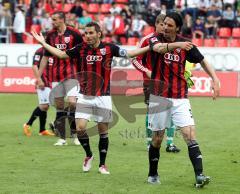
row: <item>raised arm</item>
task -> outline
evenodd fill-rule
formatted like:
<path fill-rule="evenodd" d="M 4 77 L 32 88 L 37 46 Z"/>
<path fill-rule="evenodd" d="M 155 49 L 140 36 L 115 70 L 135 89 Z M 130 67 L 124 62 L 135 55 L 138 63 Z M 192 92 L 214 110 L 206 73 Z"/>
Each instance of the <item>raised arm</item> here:
<path fill-rule="evenodd" d="M 140 48 L 134 49 L 136 50 L 131 50 L 127 51 L 127 57 L 132 58 L 145 53 L 150 50 L 149 46 L 145 46 L 147 47 Z"/>
<path fill-rule="evenodd" d="M 193 48 L 194 44 L 190 42 L 174 42 L 172 43 L 157 43 L 152 46 L 152 50 L 156 52 L 161 53 L 161 54 L 173 51 L 175 49 L 180 48 L 188 51 L 189 50 Z"/>
<path fill-rule="evenodd" d="M 52 54 L 56 56 L 61 59 L 64 59 L 70 57 L 65 53 L 67 52 L 61 51 L 61 50 L 54 47 L 46 43 L 44 38 L 42 34 L 41 35 L 41 32 L 39 36 L 35 31 L 31 31 L 32 34 L 35 39 L 47 50 Z"/>
<path fill-rule="evenodd" d="M 212 85 L 213 93 L 213 97 L 214 101 L 219 95 L 220 89 L 220 82 L 215 72 L 215 71 L 212 66 L 208 63 L 206 59 L 203 59 L 200 64 L 201 64 L 202 67 L 207 74 L 211 77 L 213 82 Z"/>

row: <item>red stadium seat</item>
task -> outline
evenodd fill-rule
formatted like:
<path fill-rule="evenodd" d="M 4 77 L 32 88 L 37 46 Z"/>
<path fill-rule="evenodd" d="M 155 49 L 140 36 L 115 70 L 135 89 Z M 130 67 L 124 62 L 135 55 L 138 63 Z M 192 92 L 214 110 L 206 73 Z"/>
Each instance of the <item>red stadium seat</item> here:
<path fill-rule="evenodd" d="M 64 6 L 63 11 L 67 13 L 67 12 L 71 12 L 70 11 L 73 6 L 73 4 L 64 4 Z"/>
<path fill-rule="evenodd" d="M 41 26 L 36 24 L 32 24 L 34 25 L 31 25 L 31 30 L 33 30 L 37 32 L 38 33 L 40 33 L 41 29 Z"/>
<path fill-rule="evenodd" d="M 127 43 L 127 39 L 124 37 L 120 37 L 120 41 L 122 45 L 126 45 Z"/>
<path fill-rule="evenodd" d="M 55 11 L 62 11 L 63 9 L 63 5 L 61 3 L 57 3 L 55 9 Z"/>
<path fill-rule="evenodd" d="M 192 39 L 192 43 L 200 47 L 203 46 L 203 39 L 195 38 L 197 39 Z"/>
<path fill-rule="evenodd" d="M 151 26 L 145 26 L 143 30 L 143 36 L 146 36 L 151 33 L 155 31 L 155 27 Z"/>
<path fill-rule="evenodd" d="M 125 4 L 129 3 L 129 0 L 115 0 L 116 3 L 125 3 Z"/>
<path fill-rule="evenodd" d="M 233 28 L 232 33 L 232 37 L 236 38 L 240 38 L 240 28 Z"/>
<path fill-rule="evenodd" d="M 107 43 L 111 43 L 112 42 L 112 38 L 108 36 L 104 38 L 103 41 L 103 42 Z"/>
<path fill-rule="evenodd" d="M 218 39 L 217 44 L 218 47 L 228 47 L 228 39 L 224 38 L 220 39 Z"/>
<path fill-rule="evenodd" d="M 230 47 L 240 47 L 240 40 L 238 39 L 232 39 L 230 43 Z"/>
<path fill-rule="evenodd" d="M 220 28 L 219 31 L 219 37 L 231 37 L 231 30 L 232 29 L 228 28 L 222 27 L 224 28 Z"/>
<path fill-rule="evenodd" d="M 137 45 L 138 41 L 138 38 L 134 37 L 129 37 L 127 43 L 129 45 L 135 45 L 133 46 Z"/>
<path fill-rule="evenodd" d="M 95 20 L 95 15 L 93 14 L 88 14 L 89 17 L 93 19 L 91 20 Z"/>
<path fill-rule="evenodd" d="M 46 3 L 45 6 L 45 11 L 49 13 L 52 13 L 54 11 L 50 4 Z"/>
<path fill-rule="evenodd" d="M 80 5 L 81 6 L 83 10 L 88 10 L 88 4 L 84 2 L 80 3 Z"/>
<path fill-rule="evenodd" d="M 98 13 L 100 10 L 99 4 L 95 3 L 90 3 L 92 4 L 89 4 L 88 8 L 88 12 L 91 13 Z"/>
<path fill-rule="evenodd" d="M 111 4 L 102 4 L 101 7 L 101 13 L 110 13 Z"/>
<path fill-rule="evenodd" d="M 215 39 L 213 38 L 209 38 L 211 39 L 204 39 L 204 46 L 207 47 L 214 47 L 215 45 Z"/>
<path fill-rule="evenodd" d="M 126 5 L 124 4 L 116 4 L 116 7 L 121 7 L 119 8 L 124 9 Z"/>

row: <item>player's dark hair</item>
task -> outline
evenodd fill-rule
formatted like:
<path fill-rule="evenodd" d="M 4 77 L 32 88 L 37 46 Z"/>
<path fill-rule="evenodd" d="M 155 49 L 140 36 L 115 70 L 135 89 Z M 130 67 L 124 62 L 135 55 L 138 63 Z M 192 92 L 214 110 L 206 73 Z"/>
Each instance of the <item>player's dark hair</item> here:
<path fill-rule="evenodd" d="M 55 13 L 54 11 L 52 15 L 58 15 L 60 19 L 63 19 L 65 23 L 66 19 L 66 17 L 64 12 L 62 11 L 55 11 Z"/>
<path fill-rule="evenodd" d="M 181 15 L 179 13 L 172 11 L 174 12 L 171 12 L 167 13 L 165 18 L 168 17 L 174 20 L 177 27 L 179 27 L 179 31 L 180 31 L 183 24 L 183 20 Z"/>
<path fill-rule="evenodd" d="M 97 33 L 101 32 L 99 33 L 101 33 L 101 38 L 100 36 L 101 40 L 103 37 L 103 33 L 100 26 L 97 22 L 90 22 L 84 27 L 94 27 Z"/>

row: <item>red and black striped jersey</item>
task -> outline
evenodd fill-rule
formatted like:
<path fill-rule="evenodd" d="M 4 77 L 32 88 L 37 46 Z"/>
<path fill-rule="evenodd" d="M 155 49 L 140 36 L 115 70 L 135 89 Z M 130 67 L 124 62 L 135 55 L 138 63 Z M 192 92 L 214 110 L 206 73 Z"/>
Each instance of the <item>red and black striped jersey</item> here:
<path fill-rule="evenodd" d="M 192 63 L 197 63 L 201 62 L 204 58 L 198 49 L 194 46 L 191 50 L 188 51 L 178 48 L 164 54 L 160 54 L 152 51 L 151 61 L 152 67 L 152 74 L 150 88 L 150 92 L 155 95 L 158 95 L 169 98 L 187 98 L 188 90 L 187 83 L 184 76 L 186 60 Z M 159 42 L 164 43 L 168 42 L 163 38 L 165 37 L 158 35 L 160 36 L 155 36 L 150 39 L 150 44 L 154 45 Z M 178 36 L 174 42 L 183 42 L 188 40 Z"/>
<path fill-rule="evenodd" d="M 114 56 L 117 57 L 127 57 L 127 51 L 113 44 L 107 43 L 102 43 L 96 48 L 92 48 L 87 43 L 83 43 L 71 49 L 66 51 L 67 55 L 71 58 L 77 58 L 78 60 L 79 73 L 80 73 L 79 77 L 80 87 L 80 93 L 91 96 L 105 96 L 110 95 L 110 84 L 111 64 Z"/>
<path fill-rule="evenodd" d="M 82 36 L 81 35 L 79 31 L 71 27 L 67 26 L 66 30 L 65 30 L 64 34 L 60 35 L 58 33 L 56 29 L 51 30 L 47 35 L 46 42 L 52 46 L 57 48 L 63 51 L 65 51 L 72 48 L 77 45 L 83 42 Z M 56 82 L 62 81 L 66 79 L 74 79 L 76 75 L 77 69 L 77 63 L 76 59 L 70 59 L 72 58 L 66 59 L 60 59 L 54 56 L 53 59 L 54 59 L 53 72 L 53 81 Z M 45 56 L 53 56 L 47 51 L 45 51 Z"/>
<path fill-rule="evenodd" d="M 49 56 L 48 61 L 46 68 L 44 69 L 41 77 L 43 81 L 45 86 L 47 87 L 51 87 L 52 79 L 53 59 L 54 58 L 50 57 Z M 41 60 L 43 56 L 45 51 L 44 51 L 43 47 L 39 48 L 35 53 L 33 59 L 33 65 L 37 66 L 39 70 Z"/>

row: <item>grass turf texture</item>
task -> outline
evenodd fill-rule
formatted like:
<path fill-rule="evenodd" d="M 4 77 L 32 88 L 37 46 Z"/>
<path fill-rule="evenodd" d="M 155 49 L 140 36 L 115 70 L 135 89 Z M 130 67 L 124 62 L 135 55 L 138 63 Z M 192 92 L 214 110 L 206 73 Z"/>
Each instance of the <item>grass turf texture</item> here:
<path fill-rule="evenodd" d="M 98 169 L 98 137 L 95 136 L 90 139 L 92 149 L 95 156 L 93 163 L 93 167 L 89 173 L 82 173 L 82 163 L 84 156 L 84 152 L 80 146 L 75 146 L 68 140 L 69 145 L 64 147 L 54 147 L 57 138 L 53 137 L 44 137 L 38 136 L 38 121 L 34 123 L 33 128 L 35 129 L 31 138 L 27 137 L 22 134 L 22 125 L 29 118 L 31 111 L 35 108 L 37 101 L 36 95 L 8 94 L 0 94 L 0 101 L 1 105 L 0 114 L 0 153 L 1 157 L 0 164 L 0 193 L 10 194 L 15 193 L 40 193 L 48 194 L 59 193 L 70 194 L 74 193 L 95 194 L 107 193 L 112 194 L 140 193 L 144 194 L 161 193 L 188 193 L 231 194 L 240 192 L 239 180 L 240 174 L 240 156 L 239 152 L 240 124 L 240 103 L 239 99 L 227 98 L 221 98 L 214 102 L 209 98 L 191 98 L 192 108 L 198 131 L 197 132 L 198 139 L 204 159 L 204 170 L 206 174 L 212 177 L 212 182 L 206 187 L 200 190 L 193 187 L 194 179 L 193 170 L 187 152 L 187 148 L 179 132 L 174 140 L 175 144 L 181 148 L 181 152 L 177 154 L 170 154 L 165 152 L 165 146 L 163 142 L 161 153 L 161 157 L 159 165 L 159 173 L 161 177 L 161 185 L 150 185 L 146 183 L 148 170 L 148 160 L 144 136 L 145 132 L 144 125 L 145 119 L 145 115 L 137 115 L 137 122 L 130 123 L 119 116 L 119 121 L 109 133 L 110 139 L 110 145 L 107 160 L 107 164 L 111 173 L 110 176 L 101 175 L 97 173 Z M 116 98 L 118 102 L 122 107 L 128 101 L 128 97 L 121 96 Z M 49 113 L 48 121 L 53 120 L 54 116 L 54 108 Z M 143 103 L 138 103 L 131 107 L 144 107 Z M 137 101 L 141 102 L 143 97 L 137 97 Z"/>

